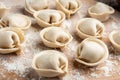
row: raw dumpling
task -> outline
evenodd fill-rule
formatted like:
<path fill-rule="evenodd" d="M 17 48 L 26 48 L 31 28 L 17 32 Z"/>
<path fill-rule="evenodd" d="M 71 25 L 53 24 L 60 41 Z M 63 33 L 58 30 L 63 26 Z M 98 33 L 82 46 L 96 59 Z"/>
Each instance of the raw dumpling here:
<path fill-rule="evenodd" d="M 24 30 L 28 29 L 31 25 L 31 21 L 30 18 L 24 15 L 20 14 L 11 14 L 13 15 L 9 15 L 5 17 L 1 20 L 1 24 L 3 25 L 3 27 L 9 26 L 7 27 L 16 27 L 21 29 Z"/>
<path fill-rule="evenodd" d="M 47 9 L 48 7 L 48 0 L 25 0 L 25 10 L 30 13 L 32 14 L 37 11 L 44 10 L 42 9 Z"/>
<path fill-rule="evenodd" d="M 120 52 L 120 30 L 113 30 L 109 35 L 109 39 L 115 49 Z"/>
<path fill-rule="evenodd" d="M 99 2 L 97 3 L 93 6 L 88 9 L 88 11 L 89 15 L 93 18 L 95 18 L 101 21 L 106 21 L 109 17 L 109 15 L 114 13 L 114 9 L 111 7 L 103 3 Z"/>
<path fill-rule="evenodd" d="M 50 77 L 63 76 L 67 73 L 68 65 L 68 61 L 66 57 L 64 56 L 66 55 L 62 55 L 64 54 L 60 52 L 55 50 L 47 50 L 43 51 L 36 55 L 33 59 L 32 66 L 34 70 L 35 68 L 36 72 L 40 75 L 38 76 Z"/>
<path fill-rule="evenodd" d="M 56 5 L 57 9 L 62 11 L 66 14 L 67 18 L 70 18 L 70 15 L 73 14 L 79 10 L 81 6 L 81 4 L 79 0 L 56 0 Z"/>
<path fill-rule="evenodd" d="M 105 43 L 98 39 L 93 37 L 89 37 L 91 38 L 88 38 L 81 42 L 78 48 L 76 55 L 76 61 L 85 65 L 90 66 L 95 66 L 106 60 L 108 58 L 108 54 L 109 56 L 107 45 L 106 47 Z"/>
<path fill-rule="evenodd" d="M 8 28 L 4 28 L 0 29 L 0 52 L 1 54 L 5 54 L 9 53 L 16 52 L 16 54 L 20 54 L 21 48 L 21 44 L 23 43 L 24 39 L 24 35 L 22 31 L 20 29 L 11 27 L 6 27 Z"/>
<path fill-rule="evenodd" d="M 10 9 L 11 8 L 6 7 L 1 1 L 0 4 L 0 18 L 4 17 L 5 16 L 6 16 Z"/>
<path fill-rule="evenodd" d="M 66 45 L 72 40 L 72 36 L 69 34 L 71 33 L 69 33 L 63 29 L 59 27 L 50 27 L 43 29 L 40 33 L 40 35 L 44 44 L 49 47 L 54 48 L 58 48 L 65 47 L 65 45 Z"/>
<path fill-rule="evenodd" d="M 89 37 L 92 36 L 99 38 L 101 38 L 104 31 L 104 27 L 103 23 L 102 23 L 96 19 L 92 18 L 84 18 L 80 20 L 80 22 L 79 20 L 77 25 L 76 28 L 77 32 L 80 38 L 84 39 Z"/>
<path fill-rule="evenodd" d="M 42 10 L 37 12 L 36 13 L 35 11 L 34 16 L 38 24 L 42 27 L 55 26 L 60 26 L 61 24 L 65 19 L 65 14 L 63 12 L 56 10 Z"/>

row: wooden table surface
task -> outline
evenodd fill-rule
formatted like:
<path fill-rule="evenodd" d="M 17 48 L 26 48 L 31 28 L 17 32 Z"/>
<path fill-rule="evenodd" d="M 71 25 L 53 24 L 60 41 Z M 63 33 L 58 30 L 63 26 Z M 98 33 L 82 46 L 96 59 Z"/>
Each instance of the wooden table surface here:
<path fill-rule="evenodd" d="M 27 12 L 24 11 L 24 0 L 0 0 L 2 2 L 6 5 L 10 7 L 11 7 L 10 13 L 19 13 L 27 15 L 29 15 L 29 16 L 33 22 L 32 26 L 27 30 L 25 32 L 25 40 L 22 54 L 18 56 L 19 55 L 14 54 L 0 55 L 0 80 L 120 80 L 120 57 L 119 53 L 115 51 L 115 50 L 111 45 L 108 39 L 108 36 L 111 31 L 117 29 L 119 29 L 120 25 L 120 13 L 116 11 L 115 14 L 111 15 L 110 19 L 108 21 L 104 22 L 105 28 L 105 32 L 102 39 L 106 44 L 108 46 L 110 55 L 109 54 L 109 59 L 107 60 L 103 63 L 95 67 L 89 67 L 79 64 L 74 60 L 76 51 L 78 45 L 82 40 L 76 35 L 75 26 L 78 20 L 79 20 L 82 18 L 89 17 L 87 13 L 87 9 L 94 4 L 95 4 L 95 1 L 93 0 L 79 0 L 82 2 L 82 6 L 80 10 L 74 15 L 70 18 L 72 19 L 65 20 L 62 25 L 62 27 L 68 30 L 72 35 L 74 39 L 73 38 L 72 42 L 63 49 L 54 49 L 57 50 L 62 51 L 67 57 L 69 61 L 69 65 L 68 72 L 66 76 L 61 78 L 51 78 L 39 77 L 36 73 L 31 67 L 31 62 L 33 58 L 33 56 L 39 52 L 39 51 L 51 49 L 47 47 L 43 44 L 39 35 L 39 33 L 42 29 L 42 28 L 38 26 L 35 22 L 34 18 L 30 16 Z M 52 2 L 50 2 L 50 8 L 55 9 L 55 5 L 54 0 L 48 0 Z M 119 54 L 116 54 L 117 53 Z"/>

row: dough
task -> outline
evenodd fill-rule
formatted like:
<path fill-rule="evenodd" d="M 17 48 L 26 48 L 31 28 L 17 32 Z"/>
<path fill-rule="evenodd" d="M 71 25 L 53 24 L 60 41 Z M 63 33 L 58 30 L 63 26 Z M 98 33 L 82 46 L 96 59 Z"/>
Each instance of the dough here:
<path fill-rule="evenodd" d="M 42 10 L 34 13 L 34 16 L 39 26 L 40 25 L 42 27 L 56 26 L 60 26 L 61 24 L 65 19 L 65 14 L 63 12 L 56 10 L 48 9 L 50 10 Z"/>
<path fill-rule="evenodd" d="M 16 52 L 16 54 L 20 54 L 21 48 L 21 46 L 24 40 L 24 36 L 23 31 L 19 30 L 21 29 L 10 27 L 6 27 L 8 28 L 4 28 L 0 29 L 0 53 L 3 54 L 11 53 Z"/>
<path fill-rule="evenodd" d="M 81 2 L 78 0 L 56 0 L 56 8 L 59 10 L 63 11 L 66 15 L 67 18 L 70 18 L 70 15 L 74 14 L 79 10 L 81 6 Z"/>
<path fill-rule="evenodd" d="M 101 63 L 107 59 L 109 54 L 108 51 L 108 49 L 104 42 L 103 42 L 100 40 L 94 37 L 90 37 L 86 39 L 81 42 L 78 48 L 76 55 L 76 61 L 82 64 L 89 66 L 95 66 Z"/>
<path fill-rule="evenodd" d="M 35 71 L 40 75 L 38 76 L 50 77 L 63 76 L 67 73 L 68 65 L 68 60 L 65 56 L 65 55 L 62 54 L 64 53 L 54 50 L 44 50 L 46 51 L 42 51 L 36 55 L 35 56 L 33 59 L 32 65 L 33 69 L 37 70 Z"/>
<path fill-rule="evenodd" d="M 88 9 L 88 11 L 89 15 L 93 18 L 95 18 L 101 21 L 105 21 L 109 18 L 110 14 L 113 14 L 115 12 L 113 8 L 103 3 L 99 2 L 97 2 L 97 3 Z"/>
<path fill-rule="evenodd" d="M 43 29 L 40 33 L 40 35 L 44 44 L 49 47 L 54 48 L 58 48 L 65 47 L 70 41 L 71 43 L 72 37 L 70 34 L 71 33 L 69 33 L 65 30 L 59 27 L 50 27 Z"/>
<path fill-rule="evenodd" d="M 84 18 L 80 20 L 79 19 L 77 26 L 76 25 L 76 30 L 80 38 L 84 39 L 92 36 L 99 38 L 102 38 L 102 35 L 104 31 L 104 24 L 97 20 L 98 19 L 90 18 Z"/>

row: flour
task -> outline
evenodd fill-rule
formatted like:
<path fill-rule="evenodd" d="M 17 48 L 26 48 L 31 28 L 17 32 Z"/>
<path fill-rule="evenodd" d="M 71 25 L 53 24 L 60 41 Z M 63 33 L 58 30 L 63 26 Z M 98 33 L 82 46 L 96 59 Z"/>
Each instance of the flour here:
<path fill-rule="evenodd" d="M 8 58 L 8 61 L 7 59 L 6 61 L 7 57 L 1 58 L 3 57 L 0 57 L 0 61 L 2 61 L 2 64 L 1 64 L 6 71 L 8 72 L 12 72 L 22 77 L 26 77 L 25 76 L 28 71 L 28 70 L 31 66 L 30 67 L 31 63 L 31 60 L 26 58 L 22 58 L 15 56 L 14 57 Z M 2 74 L 3 76 L 6 74 Z M 3 72 L 2 72 L 0 73 L 5 73 Z M 8 62 L 11 61 L 13 62 Z M 14 60 L 13 61 L 13 59 L 14 59 Z"/>
<path fill-rule="evenodd" d="M 113 75 L 110 73 L 115 71 L 114 67 L 115 69 L 116 65 L 118 65 L 116 61 L 106 60 L 105 63 L 105 65 L 100 67 L 97 67 L 93 69 L 94 68 L 89 69 L 93 72 L 89 75 L 92 77 L 94 77 L 98 78 L 104 76 L 108 77 Z M 101 73 L 97 73 L 96 71 L 101 71 Z M 111 56 L 109 58 L 112 56 L 113 57 L 113 55 L 109 55 Z"/>

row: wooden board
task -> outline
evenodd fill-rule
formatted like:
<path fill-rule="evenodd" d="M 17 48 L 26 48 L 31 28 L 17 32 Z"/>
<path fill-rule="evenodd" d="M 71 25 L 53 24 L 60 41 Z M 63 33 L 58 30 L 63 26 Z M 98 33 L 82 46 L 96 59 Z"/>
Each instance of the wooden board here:
<path fill-rule="evenodd" d="M 33 22 L 32 26 L 27 30 L 25 32 L 25 40 L 22 54 L 18 56 L 15 54 L 0 55 L 0 80 L 120 80 L 120 56 L 115 50 L 111 45 L 108 39 L 108 36 L 111 31 L 117 29 L 119 29 L 120 25 L 120 13 L 116 11 L 115 14 L 111 15 L 110 19 L 108 21 L 104 22 L 105 28 L 105 32 L 102 39 L 108 46 L 110 54 L 109 59 L 107 60 L 103 63 L 96 67 L 87 67 L 83 65 L 79 64 L 74 60 L 76 51 L 78 45 L 82 40 L 76 35 L 75 26 L 78 20 L 79 20 L 82 18 L 89 17 L 87 13 L 87 9 L 94 4 L 95 4 L 95 1 L 93 0 L 80 0 L 82 3 L 82 8 L 74 15 L 69 20 L 65 20 L 62 25 L 62 27 L 68 30 L 72 34 L 73 38 L 74 38 L 70 44 L 63 49 L 54 49 L 57 50 L 62 51 L 67 57 L 69 61 L 69 65 L 68 72 L 66 76 L 62 78 L 51 78 L 39 77 L 36 73 L 31 67 L 31 62 L 33 58 L 33 56 L 39 52 L 39 51 L 51 49 L 47 47 L 43 44 L 39 35 L 39 32 L 43 29 L 37 25 L 32 17 L 31 18 Z M 28 15 L 25 11 L 24 13 L 24 0 L 0 0 L 2 2 L 6 5 L 11 7 L 11 9 L 10 13 L 19 13 L 23 14 Z M 50 2 L 50 8 L 55 9 L 55 5 L 54 0 L 48 0 L 52 2 Z"/>

